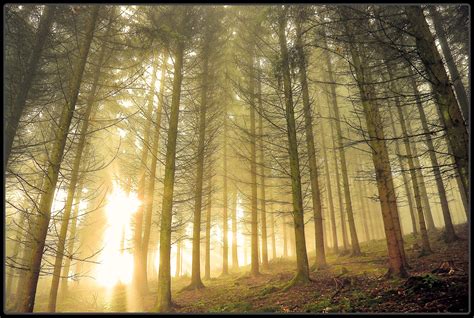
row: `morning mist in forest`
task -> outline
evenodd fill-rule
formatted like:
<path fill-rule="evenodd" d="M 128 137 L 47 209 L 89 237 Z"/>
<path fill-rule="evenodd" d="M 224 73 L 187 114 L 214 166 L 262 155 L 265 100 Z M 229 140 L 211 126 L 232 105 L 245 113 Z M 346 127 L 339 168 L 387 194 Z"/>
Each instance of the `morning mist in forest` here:
<path fill-rule="evenodd" d="M 4 6 L 4 247 L 4 313 L 73 312 L 159 312 L 192 313 L 223 312 L 322 313 L 363 312 L 469 312 L 469 212 L 470 10 L 468 5 L 362 5 L 133 5 L 9 4 Z"/>

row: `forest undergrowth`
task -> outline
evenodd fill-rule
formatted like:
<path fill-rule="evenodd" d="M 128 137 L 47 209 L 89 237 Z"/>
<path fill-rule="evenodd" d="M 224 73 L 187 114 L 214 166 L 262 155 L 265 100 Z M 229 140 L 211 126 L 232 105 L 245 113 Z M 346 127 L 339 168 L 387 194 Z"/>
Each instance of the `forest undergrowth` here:
<path fill-rule="evenodd" d="M 468 225 L 457 226 L 460 240 L 447 244 L 443 242 L 441 231 L 430 232 L 430 240 L 433 244 L 433 254 L 420 257 L 415 238 L 411 235 L 404 237 L 410 268 L 410 277 L 405 279 L 386 279 L 386 246 L 383 240 L 365 242 L 360 245 L 365 254 L 359 257 L 352 257 L 348 254 L 344 255 L 329 254 L 327 259 L 329 266 L 322 270 L 312 271 L 311 275 L 312 283 L 292 287 L 286 290 L 284 288 L 293 277 L 295 260 L 279 258 L 270 261 L 270 269 L 255 277 L 249 276 L 249 266 L 241 267 L 238 272 L 232 270 L 229 275 L 213 277 L 209 280 L 202 280 L 206 288 L 192 291 L 182 291 L 191 278 L 186 275 L 172 280 L 173 311 L 191 313 L 220 312 L 314 312 L 321 313 L 354 312 L 468 312 L 468 279 L 469 269 L 468 256 L 465 252 L 468 248 Z M 117 285 L 113 290 L 106 292 L 102 289 L 76 288 L 69 297 L 58 304 L 59 311 L 79 312 L 115 312 L 127 310 L 127 290 L 124 285 Z M 157 280 L 150 284 L 151 292 L 144 298 L 144 312 L 153 312 L 156 293 Z M 39 296 L 36 311 L 43 311 L 46 307 L 46 297 Z M 314 255 L 314 251 L 310 251 L 308 255 Z M 312 256 L 309 263 L 315 260 Z"/>

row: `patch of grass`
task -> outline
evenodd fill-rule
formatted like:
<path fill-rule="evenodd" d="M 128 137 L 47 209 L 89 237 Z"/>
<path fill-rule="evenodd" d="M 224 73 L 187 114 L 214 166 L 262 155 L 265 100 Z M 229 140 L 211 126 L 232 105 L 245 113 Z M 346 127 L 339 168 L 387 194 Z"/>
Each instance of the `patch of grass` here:
<path fill-rule="evenodd" d="M 307 304 L 304 307 L 305 312 L 309 312 L 326 313 L 333 308 L 330 307 L 333 306 L 330 299 L 328 298 L 323 298 L 322 300 L 318 300 L 318 301 Z"/>
<path fill-rule="evenodd" d="M 217 306 L 210 309 L 209 308 L 209 312 L 247 312 L 252 310 L 252 304 L 247 302 L 237 302 L 235 303 L 229 303 L 222 305 Z"/>
<path fill-rule="evenodd" d="M 255 311 L 257 312 L 270 313 L 277 312 L 281 311 L 280 307 L 276 306 L 266 306 L 261 308 L 260 308 Z"/>

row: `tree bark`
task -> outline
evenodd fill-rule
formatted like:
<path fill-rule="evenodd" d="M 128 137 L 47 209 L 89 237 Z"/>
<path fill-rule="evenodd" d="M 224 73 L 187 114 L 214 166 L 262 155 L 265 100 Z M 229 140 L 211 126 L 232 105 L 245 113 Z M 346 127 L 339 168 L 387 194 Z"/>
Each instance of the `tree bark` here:
<path fill-rule="evenodd" d="M 333 97 L 333 106 L 334 118 L 336 126 L 336 134 L 337 146 L 339 150 L 341 171 L 345 198 L 345 208 L 348 219 L 351 240 L 352 256 L 359 256 L 361 253 L 354 221 L 349 183 L 347 172 L 347 167 L 344 149 L 343 147 L 342 132 L 340 121 L 341 120 L 336 96 L 335 85 L 331 84 L 331 94 Z M 326 61 L 328 78 L 330 83 L 334 82 L 332 66 L 328 52 L 324 49 L 324 53 Z M 341 222 L 343 223 L 343 232 L 345 229 L 345 219 L 343 222 L 342 219 L 343 213 L 341 209 Z M 327 38 L 323 37 L 324 41 L 323 44 L 325 49 L 327 48 L 326 39 Z M 345 247 L 346 249 L 346 242 Z"/>
<path fill-rule="evenodd" d="M 153 137 L 151 156 L 150 181 L 149 181 L 145 196 L 147 199 L 145 202 L 145 219 L 141 250 L 142 248 L 142 259 L 140 263 L 143 277 L 143 290 L 146 294 L 148 290 L 148 278 L 147 269 L 149 245 L 152 221 L 153 203 L 153 198 L 155 190 L 157 164 L 159 152 L 158 151 L 160 143 L 161 122 L 162 112 L 164 101 L 165 83 L 167 68 L 168 55 L 166 51 L 163 53 L 162 60 L 161 70 L 160 87 L 158 101 L 158 107 L 156 111 L 155 126 Z M 153 95 L 154 97 L 154 91 L 152 91 Z"/>
<path fill-rule="evenodd" d="M 203 194 L 203 181 L 205 150 L 206 115 L 208 104 L 208 93 L 209 85 L 208 81 L 209 75 L 209 50 L 210 42 L 208 30 L 204 40 L 204 47 L 202 53 L 203 62 L 202 77 L 201 100 L 199 112 L 199 125 L 198 138 L 197 163 L 194 215 L 193 224 L 193 236 L 192 259 L 192 265 L 191 284 L 185 289 L 199 289 L 204 287 L 201 278 L 200 264 L 201 226 L 202 192 Z M 225 209 L 226 211 L 226 202 L 224 202 Z"/>
<path fill-rule="evenodd" d="M 293 216 L 295 239 L 295 248 L 297 264 L 297 273 L 290 284 L 301 283 L 310 281 L 308 260 L 306 248 L 304 225 L 304 215 L 299 158 L 297 146 L 297 137 L 291 82 L 287 42 L 285 31 L 287 24 L 287 6 L 279 13 L 278 24 L 278 35 L 280 47 L 280 55 L 282 67 L 285 103 L 288 143 L 289 148 L 288 150 L 290 162 L 291 183 L 292 185 Z"/>
<path fill-rule="evenodd" d="M 413 232 L 416 237 L 418 235 L 418 231 L 416 221 L 413 204 L 413 199 L 411 189 L 409 185 L 409 180 L 407 174 L 409 169 L 406 167 L 405 160 L 407 160 L 407 156 L 406 153 L 402 153 L 399 145 L 399 141 L 395 139 L 395 148 L 398 160 L 400 165 L 405 191 L 407 198 L 409 211 L 411 219 Z M 393 115 L 391 111 L 389 111 L 390 118 L 391 122 L 391 126 L 394 138 L 398 136 Z"/>
<path fill-rule="evenodd" d="M 141 155 L 141 163 L 139 171 L 139 177 L 137 195 L 138 199 L 141 203 L 134 215 L 135 226 L 133 239 L 134 245 L 133 249 L 134 263 L 134 268 L 132 286 L 137 293 L 138 298 L 148 292 L 148 287 L 146 279 L 146 263 L 142 263 L 145 259 L 143 248 L 143 226 L 144 210 L 153 198 L 148 196 L 146 184 L 146 177 L 148 161 L 150 140 L 150 135 L 154 101 L 156 80 L 156 61 L 154 57 L 153 60 L 152 75 L 150 89 L 148 94 L 147 107 L 145 114 L 145 124 Z M 137 310 L 142 308 L 141 303 L 137 303 Z M 154 179 L 148 182 L 154 183 Z"/>
<path fill-rule="evenodd" d="M 319 175 L 317 167 L 316 160 L 314 140 L 313 125 L 307 80 L 305 55 L 303 50 L 302 27 L 301 17 L 298 17 L 296 23 L 296 31 L 297 35 L 296 40 L 296 49 L 298 56 L 299 79 L 301 86 L 303 103 L 303 107 L 305 123 L 305 129 L 306 143 L 308 154 L 308 160 L 312 198 L 314 224 L 316 257 L 314 266 L 317 270 L 327 266 L 325 252 L 325 245 L 323 229 L 321 194 L 319 182 Z"/>
<path fill-rule="evenodd" d="M 164 187 L 160 233 L 160 257 L 158 294 L 157 296 L 156 307 L 159 312 L 165 312 L 170 310 L 171 304 L 171 284 L 170 263 L 171 241 L 171 228 L 173 199 L 175 172 L 177 135 L 181 87 L 183 75 L 183 64 L 184 46 L 185 44 L 183 40 L 177 40 L 175 52 L 174 67 L 173 89 L 170 114 L 165 168 Z M 180 23 L 182 28 L 185 22 L 185 18 L 183 14 Z"/>
<path fill-rule="evenodd" d="M 378 108 L 374 101 L 375 95 L 373 91 L 374 87 L 367 84 L 372 82 L 368 77 L 363 66 L 367 64 L 366 61 L 361 61 L 361 55 L 355 45 L 354 39 L 349 32 L 348 27 L 350 26 L 345 25 L 345 31 L 349 38 L 348 46 L 354 67 L 367 127 L 369 138 L 369 144 L 372 151 L 372 158 L 374 165 L 385 231 L 388 249 L 389 265 L 388 276 L 393 275 L 403 277 L 407 276 L 403 242 L 400 238 L 401 236 L 398 220 L 398 211 L 389 158 L 385 140 L 381 118 Z M 341 10 L 342 16 L 346 18 L 345 12 Z"/>
<path fill-rule="evenodd" d="M 257 91 L 258 91 L 259 117 L 258 127 L 259 131 L 259 152 L 260 174 L 260 180 L 261 178 L 260 187 L 260 215 L 261 227 L 262 245 L 261 249 L 262 261 L 262 268 L 265 270 L 269 269 L 268 256 L 267 240 L 268 236 L 267 237 L 266 206 L 265 171 L 264 149 L 263 142 L 263 115 L 262 117 L 263 109 L 262 97 L 261 84 L 261 69 L 259 64 L 258 70 Z"/>
<path fill-rule="evenodd" d="M 255 54 L 255 43 L 251 43 L 248 66 L 249 68 L 249 81 L 248 88 L 250 104 L 250 150 L 251 154 L 250 163 L 251 185 L 251 274 L 255 276 L 259 275 L 259 264 L 258 241 L 258 208 L 257 185 L 256 151 L 256 138 L 255 91 L 255 68 L 254 64 Z"/>
<path fill-rule="evenodd" d="M 207 208 L 206 219 L 206 237 L 205 258 L 205 272 L 204 279 L 210 280 L 209 279 L 211 278 L 210 273 L 210 244 L 211 238 L 210 234 L 211 228 L 211 222 L 212 200 L 212 184 L 210 181 L 209 187 Z"/>
<path fill-rule="evenodd" d="M 85 37 L 79 52 L 79 58 L 75 64 L 68 92 L 68 103 L 63 109 L 60 119 L 57 138 L 55 139 L 47 170 L 47 174 L 41 198 L 39 203 L 38 214 L 36 222 L 36 228 L 33 234 L 34 240 L 33 240 L 30 264 L 30 270 L 26 275 L 24 298 L 20 300 L 19 307 L 20 312 L 32 312 L 34 307 L 35 297 L 41 264 L 51 213 L 51 209 L 52 205 L 62 159 L 70 126 L 74 112 L 78 96 L 84 70 L 90 47 L 93 37 L 95 26 L 98 16 L 99 10 L 99 6 L 93 6 L 90 19 L 86 27 Z"/>
<path fill-rule="evenodd" d="M 68 285 L 69 273 L 71 265 L 71 262 L 74 250 L 73 250 L 76 239 L 76 234 L 77 222 L 80 204 L 82 196 L 83 183 L 82 178 L 79 182 L 76 193 L 76 197 L 75 199 L 76 205 L 73 212 L 72 218 L 72 222 L 70 231 L 68 244 L 66 249 L 67 253 L 66 256 L 70 256 L 66 258 L 61 282 L 60 291 L 60 295 L 63 300 L 66 297 L 68 292 Z"/>
<path fill-rule="evenodd" d="M 223 266 L 222 275 L 228 275 L 228 192 L 227 169 L 227 136 L 228 132 L 227 121 L 227 107 L 224 113 L 224 132 L 223 167 L 223 219 Z"/>
<path fill-rule="evenodd" d="M 337 231 L 335 215 L 333 197 L 330 172 L 329 165 L 329 160 L 328 156 L 325 141 L 324 124 L 325 123 L 321 122 L 320 127 L 320 131 L 321 137 L 324 162 L 327 190 L 329 206 L 330 217 L 332 237 L 333 249 L 333 253 L 338 254 L 339 253 Z M 330 101 L 329 94 L 326 94 L 326 101 L 329 106 Z M 321 112 L 320 106 L 316 109 Z"/>

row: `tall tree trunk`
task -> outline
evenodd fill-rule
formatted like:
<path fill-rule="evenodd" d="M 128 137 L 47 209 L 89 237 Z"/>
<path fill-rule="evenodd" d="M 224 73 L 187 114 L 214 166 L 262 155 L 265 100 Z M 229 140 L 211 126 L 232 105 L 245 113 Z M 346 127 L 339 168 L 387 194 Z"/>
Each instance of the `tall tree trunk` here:
<path fill-rule="evenodd" d="M 102 44 L 97 63 L 93 72 L 94 76 L 92 86 L 88 96 L 80 133 L 80 135 L 74 160 L 72 168 L 71 179 L 69 185 L 64 211 L 62 218 L 57 249 L 54 266 L 52 281 L 49 298 L 48 307 L 48 312 L 56 312 L 56 307 L 57 297 L 64 254 L 65 243 L 70 219 L 71 212 L 80 170 L 80 166 L 83 160 L 82 158 L 84 149 L 86 145 L 86 141 L 87 133 L 90 121 L 90 117 L 94 107 L 96 104 L 96 100 L 101 69 L 104 61 L 106 50 L 106 46 Z M 109 33 L 108 30 L 106 33 L 106 39 Z"/>
<path fill-rule="evenodd" d="M 288 150 L 290 162 L 290 169 L 292 189 L 293 212 L 293 216 L 295 239 L 295 248 L 297 263 L 297 273 L 290 284 L 310 281 L 309 268 L 306 247 L 304 224 L 304 216 L 300 169 L 299 158 L 297 146 L 297 136 L 291 82 L 288 51 L 285 30 L 287 23 L 287 7 L 279 13 L 278 24 L 278 35 L 280 47 L 280 56 L 282 65 L 283 81 L 285 101 L 285 117 L 287 125 L 288 144 L 289 148 Z"/>
<path fill-rule="evenodd" d="M 383 220 L 388 248 L 389 264 L 388 276 L 394 275 L 403 277 L 407 276 L 405 255 L 400 231 L 398 211 L 389 158 L 383 130 L 382 120 L 377 106 L 374 101 L 376 96 L 373 91 L 373 87 L 366 83 L 371 83 L 367 76 L 363 67 L 365 61 L 361 61 L 360 54 L 354 44 L 354 40 L 350 34 L 346 24 L 345 30 L 349 38 L 348 46 L 354 67 L 361 98 L 364 113 L 369 137 L 369 144 L 372 151 L 372 159 L 374 164 Z M 345 12 L 341 10 L 342 16 L 347 18 Z"/>
<path fill-rule="evenodd" d="M 308 87 L 306 71 L 306 57 L 303 48 L 303 44 L 301 24 L 302 24 L 301 17 L 298 15 L 296 23 L 296 31 L 297 35 L 296 40 L 296 49 L 298 56 L 299 79 L 301 86 L 303 101 L 303 107 L 305 123 L 305 129 L 306 143 L 308 154 L 308 161 L 310 176 L 310 180 L 312 196 L 313 211 L 315 238 L 315 245 L 316 255 L 314 267 L 318 269 L 326 267 L 325 244 L 324 240 L 323 225 L 322 211 L 321 194 L 319 182 L 319 175 L 316 162 L 313 127 L 313 122 L 312 118 Z"/>
<path fill-rule="evenodd" d="M 321 137 L 323 154 L 325 171 L 325 175 L 329 206 L 330 217 L 332 238 L 333 252 L 337 254 L 339 253 L 336 223 L 334 207 L 333 196 L 332 192 L 331 179 L 329 167 L 329 160 L 328 156 L 325 141 L 324 124 L 321 120 L 320 129 L 320 133 Z M 329 106 L 330 100 L 329 93 L 328 92 L 326 95 L 326 101 Z M 320 113 L 321 117 L 321 108 L 317 106 L 316 110 Z"/>
<path fill-rule="evenodd" d="M 457 239 L 453 225 L 450 212 L 446 193 L 437 159 L 435 150 L 428 125 L 426 116 L 415 80 L 413 77 L 413 73 L 410 66 L 408 69 L 411 80 L 411 87 L 416 99 L 416 104 L 423 130 L 426 135 L 426 141 L 434 175 L 438 192 L 439 194 L 443 217 L 445 225 L 445 238 L 446 242 L 451 242 Z"/>
<path fill-rule="evenodd" d="M 73 250 L 76 239 L 76 234 L 77 222 L 80 205 L 81 199 L 82 199 L 83 179 L 80 179 L 79 183 L 77 187 L 76 196 L 75 200 L 76 204 L 75 208 L 74 208 L 71 220 L 72 222 L 69 237 L 69 239 L 66 250 L 67 251 L 65 263 L 63 270 L 63 272 L 60 289 L 60 294 L 62 299 L 66 298 L 68 291 L 68 285 L 69 273 L 71 265 L 71 262 L 74 250 Z"/>
<path fill-rule="evenodd" d="M 151 158 L 150 177 L 145 197 L 148 199 L 145 202 L 145 218 L 141 250 L 142 250 L 142 259 L 140 263 L 143 277 L 143 291 L 148 292 L 148 279 L 147 270 L 149 245 L 152 221 L 153 202 L 153 198 L 155 190 L 157 164 L 159 153 L 158 151 L 160 142 L 160 135 L 162 111 L 164 102 L 165 83 L 167 68 L 168 55 L 166 51 L 162 55 L 160 86 L 158 101 L 158 107 L 156 111 L 155 128 L 152 145 Z M 154 89 L 153 92 L 152 98 L 154 97 Z"/>
<path fill-rule="evenodd" d="M 34 226 L 34 223 L 30 220 L 36 216 L 27 215 L 26 216 L 23 240 L 23 247 L 21 255 L 20 265 L 17 271 L 19 278 L 15 288 L 16 301 L 15 302 L 15 309 L 19 311 L 19 305 L 25 294 L 26 274 L 30 270 L 29 263 L 31 254 L 32 242 L 31 234 Z M 45 177 L 42 173 L 35 182 L 34 188 L 39 190 L 38 192 L 30 202 L 30 208 L 32 211 L 35 207 L 35 202 L 39 201 L 41 197 L 41 190 L 43 187 L 45 181 Z M 48 139 L 51 139 L 54 134 L 54 130 L 50 130 Z M 44 158 L 47 153 L 43 153 Z M 41 162 L 42 160 L 38 160 Z"/>
<path fill-rule="evenodd" d="M 145 124 L 141 155 L 141 162 L 139 172 L 139 177 L 137 195 L 138 199 L 141 203 L 134 215 L 134 219 L 135 223 L 133 240 L 134 244 L 133 249 L 134 263 L 134 267 L 132 285 L 137 294 L 138 299 L 149 291 L 145 278 L 146 266 L 143 262 L 145 258 L 143 252 L 143 239 L 142 241 L 144 210 L 153 198 L 148 196 L 146 184 L 146 178 L 149 152 L 151 125 L 152 119 L 156 80 L 156 60 L 153 56 L 152 65 L 152 73 L 150 89 L 147 101 L 147 108 L 145 112 Z M 138 302 L 136 310 L 142 310 L 142 304 Z M 148 181 L 152 183 L 155 181 L 153 180 Z"/>
<path fill-rule="evenodd" d="M 371 208 L 371 204 L 370 204 L 367 192 L 367 187 L 362 187 L 362 198 L 366 208 L 366 213 L 369 223 L 369 232 L 370 236 L 372 239 L 376 239 L 377 235 L 376 234 L 376 229 L 375 220 L 374 220 L 372 215 L 374 215 L 373 211 Z"/>
<path fill-rule="evenodd" d="M 330 110 L 331 124 L 330 122 L 332 141 L 332 147 L 334 155 L 334 164 L 336 175 L 336 183 L 338 196 L 339 208 L 341 224 L 341 229 L 343 241 L 343 255 L 348 251 L 349 245 L 346 227 L 345 215 L 344 214 L 343 198 L 340 183 L 339 167 L 339 163 L 337 155 L 340 150 L 338 150 L 335 144 L 335 135 L 333 127 L 333 123 L 334 117 L 332 116 Z M 333 102 L 336 97 L 335 92 L 333 92 Z M 329 109 L 331 110 L 331 106 Z M 336 107 L 335 105 L 332 106 Z"/>
<path fill-rule="evenodd" d="M 442 51 L 449 71 L 456 95 L 459 104 L 465 121 L 467 126 L 469 124 L 469 100 L 465 88 L 463 84 L 448 43 L 446 34 L 443 25 L 442 17 L 441 16 L 434 5 L 429 5 L 429 12 L 431 16 Z"/>
<path fill-rule="evenodd" d="M 276 228 L 274 215 L 275 211 L 274 213 L 273 192 L 274 194 L 273 190 L 271 191 L 272 197 L 270 201 L 270 210 L 269 219 L 271 227 L 271 231 L 270 238 L 271 236 L 272 254 L 272 259 L 276 259 L 276 241 L 275 228 Z"/>
<path fill-rule="evenodd" d="M 181 87 L 183 75 L 182 68 L 183 70 L 184 41 L 178 40 L 176 44 L 174 66 L 173 88 L 170 115 L 166 156 L 163 201 L 162 206 L 160 236 L 160 260 L 158 281 L 159 281 L 156 305 L 157 310 L 161 312 L 169 311 L 171 305 L 171 281 L 170 264 L 171 242 L 171 228 L 173 199 L 175 172 L 176 154 L 177 135 Z M 180 23 L 182 28 L 185 22 L 185 18 L 183 14 Z"/>
<path fill-rule="evenodd" d="M 416 143 L 412 143 L 410 146 L 412 150 L 413 157 L 415 169 L 415 172 L 419 181 L 421 196 L 423 207 L 424 215 L 426 220 L 427 226 L 428 231 L 432 231 L 436 230 L 433 218 L 430 202 L 426 188 L 425 180 L 421 170 L 422 168 L 418 155 L 417 150 Z M 410 121 L 406 114 L 406 110 L 405 112 L 407 132 L 409 134 L 414 131 L 411 128 Z"/>
<path fill-rule="evenodd" d="M 206 114 L 208 105 L 209 73 L 209 47 L 210 43 L 208 34 L 205 34 L 204 47 L 202 53 L 203 62 L 202 77 L 201 100 L 199 112 L 199 125 L 198 138 L 197 161 L 197 166 L 195 192 L 195 200 L 193 226 L 192 268 L 191 282 L 187 289 L 199 289 L 204 287 L 201 279 L 200 262 L 201 252 L 200 254 L 201 236 L 201 216 L 203 189 L 203 180 L 205 153 Z M 225 208 L 226 206 L 226 202 L 224 202 Z"/>
<path fill-rule="evenodd" d="M 409 211 L 412 224 L 413 232 L 415 236 L 419 234 L 418 233 L 416 221 L 413 204 L 413 199 L 411 189 L 409 185 L 409 180 L 407 175 L 409 169 L 406 166 L 405 160 L 407 160 L 407 156 L 406 153 L 402 153 L 399 144 L 398 138 L 395 142 L 395 148 L 397 157 L 400 165 L 405 191 L 407 198 Z M 392 132 L 395 139 L 398 135 L 395 125 L 395 121 L 393 115 L 391 111 L 388 112 L 390 116 Z"/>
<path fill-rule="evenodd" d="M 340 165 L 342 177 L 345 199 L 345 208 L 348 219 L 351 241 L 352 255 L 357 256 L 361 254 L 360 248 L 357 236 L 353 214 L 349 183 L 347 171 L 347 166 L 343 144 L 341 124 L 341 120 L 337 103 L 336 93 L 334 84 L 331 84 L 331 94 L 333 97 L 333 108 L 335 124 L 336 124 L 337 146 L 339 149 L 340 161 Z M 327 73 L 330 83 L 334 82 L 332 66 L 328 52 L 324 50 L 327 68 Z M 327 47 L 325 35 L 323 36 L 324 42 L 323 44 L 325 49 Z M 343 230 L 345 226 L 343 221 Z M 341 217 L 343 212 L 341 210 Z"/>
<path fill-rule="evenodd" d="M 32 312 L 34 307 L 35 297 L 43 253 L 44 248 L 51 215 L 51 209 L 52 205 L 62 159 L 70 126 L 74 112 L 85 66 L 90 47 L 93 37 L 95 26 L 98 16 L 99 10 L 99 6 L 93 6 L 91 14 L 90 21 L 87 25 L 84 39 L 79 52 L 79 57 L 74 67 L 68 92 L 68 102 L 61 114 L 58 130 L 58 134 L 53 147 L 48 165 L 46 178 L 38 208 L 38 214 L 36 222 L 36 228 L 33 234 L 34 240 L 33 239 L 30 267 L 30 271 L 26 274 L 25 291 L 24 298 L 20 300 L 19 309 L 22 312 Z"/>
<path fill-rule="evenodd" d="M 359 203 L 360 213 L 360 217 L 364 233 L 365 239 L 367 242 L 371 239 L 370 238 L 368 227 L 366 212 L 366 207 L 363 201 L 362 188 L 362 181 L 355 181 L 356 185 L 358 199 Z M 357 155 L 358 161 L 356 162 L 360 163 L 361 161 L 360 155 Z"/>
<path fill-rule="evenodd" d="M 232 203 L 233 201 L 232 213 L 232 217 L 231 215 L 232 221 L 232 267 L 234 270 L 238 270 L 239 266 L 238 260 L 237 237 L 237 190 L 234 190 L 233 194 Z"/>
<path fill-rule="evenodd" d="M 6 169 L 11 152 L 15 135 L 19 125 L 20 120 L 25 108 L 27 97 L 35 77 L 44 45 L 50 32 L 51 26 L 55 16 L 57 9 L 55 5 L 46 5 L 43 15 L 41 17 L 37 32 L 36 31 L 35 39 L 30 56 L 29 56 L 25 71 L 18 86 L 19 90 L 11 109 L 9 111 L 7 120 L 5 121 L 4 134 L 4 169 Z"/>
<path fill-rule="evenodd" d="M 258 241 L 258 208 L 257 185 L 256 149 L 256 122 L 255 107 L 256 109 L 255 100 L 255 68 L 254 64 L 255 56 L 255 44 L 251 43 L 248 66 L 249 68 L 249 83 L 248 87 L 250 103 L 250 150 L 251 154 L 250 163 L 251 185 L 251 274 L 254 276 L 259 275 L 259 264 Z"/>
<path fill-rule="evenodd" d="M 181 262 L 182 264 L 181 255 L 182 252 L 181 247 L 181 240 L 179 239 L 177 243 L 177 248 L 176 265 L 176 272 L 175 277 L 178 278 L 181 276 Z"/>
<path fill-rule="evenodd" d="M 469 176 L 468 172 L 469 154 L 469 138 L 465 122 L 451 86 L 441 58 L 436 46 L 428 25 L 423 14 L 421 7 L 417 6 L 406 6 L 406 13 L 409 19 L 410 32 L 415 36 L 417 49 L 420 57 L 425 67 L 434 94 L 434 98 L 441 115 L 442 123 L 446 127 L 448 140 L 453 153 L 456 166 L 466 193 L 469 193 Z"/>
<path fill-rule="evenodd" d="M 207 206 L 206 221 L 206 237 L 205 258 L 205 272 L 204 279 L 210 280 L 209 279 L 211 278 L 210 273 L 210 246 L 211 238 L 210 234 L 211 228 L 211 222 L 212 200 L 212 182 L 211 180 L 209 185 L 208 200 Z"/>
<path fill-rule="evenodd" d="M 228 132 L 227 121 L 227 106 L 224 113 L 224 135 L 223 158 L 223 210 L 223 266 L 222 275 L 228 275 L 228 191 L 227 168 L 227 136 Z"/>
<path fill-rule="evenodd" d="M 261 68 L 259 64 L 258 71 L 258 78 L 257 83 L 259 115 L 258 130 L 259 128 L 259 152 L 260 174 L 261 181 L 260 184 L 260 213 L 262 244 L 261 250 L 262 260 L 262 268 L 266 270 L 269 269 L 268 257 L 267 238 L 266 206 L 265 171 L 265 165 L 263 139 L 263 105 L 262 101 L 261 80 Z"/>
<path fill-rule="evenodd" d="M 420 187 L 420 180 L 415 170 L 416 168 L 414 163 L 412 150 L 409 143 L 408 134 L 406 126 L 406 122 L 404 116 L 398 97 L 395 97 L 396 108 L 398 112 L 398 117 L 402 131 L 402 137 L 404 144 L 406 156 L 408 162 L 409 170 L 411 177 L 415 200 L 416 208 L 418 214 L 418 218 L 420 229 L 422 248 L 421 254 L 427 254 L 431 253 L 431 249 L 428 237 L 423 209 L 422 200 L 422 195 Z"/>

